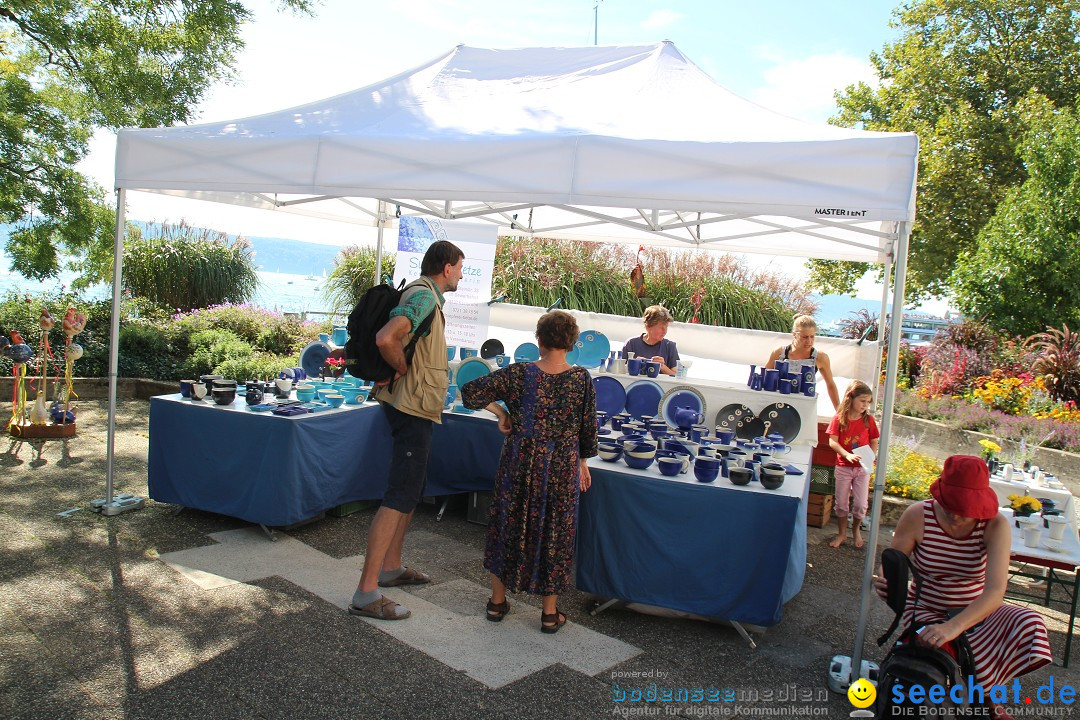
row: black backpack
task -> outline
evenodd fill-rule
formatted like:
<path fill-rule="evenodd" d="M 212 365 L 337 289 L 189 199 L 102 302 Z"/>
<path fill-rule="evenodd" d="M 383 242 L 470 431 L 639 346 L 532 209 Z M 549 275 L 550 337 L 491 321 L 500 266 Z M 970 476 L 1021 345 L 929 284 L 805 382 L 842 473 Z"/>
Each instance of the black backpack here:
<path fill-rule="evenodd" d="M 914 708 L 927 705 L 925 695 L 919 703 L 912 702 L 909 694 L 912 686 L 919 685 L 926 691 L 938 684 L 946 690 L 943 701 L 935 706 L 935 717 L 959 717 L 970 713 L 967 683 L 976 674 L 971 648 L 964 633 L 953 641 L 959 658 L 944 650 L 920 645 L 915 642 L 917 628 L 913 622 L 901 635 L 879 667 L 875 711 L 878 718 L 914 716 L 920 712 Z M 921 577 L 914 566 L 909 565 L 907 556 L 891 547 L 882 552 L 882 570 L 888 585 L 888 604 L 896 614 L 891 627 L 878 640 L 878 646 L 883 645 L 894 631 L 905 608 L 909 568 L 915 580 L 916 588 L 913 606 L 917 605 L 921 589 Z M 951 697 L 950 690 L 959 684 L 963 689 L 959 703 Z"/>
<path fill-rule="evenodd" d="M 347 371 L 353 376 L 376 382 L 380 382 L 392 379 L 396 371 L 383 357 L 376 344 L 376 335 L 389 320 L 391 310 L 399 304 L 406 286 L 404 280 L 396 287 L 389 283 L 383 283 L 372 287 L 363 294 L 348 318 L 347 324 L 348 338 L 344 347 Z M 403 350 L 407 364 L 411 362 L 417 341 L 430 329 L 435 314 L 433 310 L 420 324 Z"/>

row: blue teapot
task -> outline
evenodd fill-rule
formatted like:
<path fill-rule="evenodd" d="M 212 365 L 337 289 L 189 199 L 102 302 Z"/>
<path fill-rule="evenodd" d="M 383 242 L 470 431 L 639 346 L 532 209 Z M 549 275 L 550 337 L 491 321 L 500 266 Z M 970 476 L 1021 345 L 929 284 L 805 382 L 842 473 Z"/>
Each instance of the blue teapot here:
<path fill-rule="evenodd" d="M 681 429 L 688 431 L 693 425 L 697 425 L 704 422 L 704 415 L 691 407 L 682 407 L 674 409 L 673 416 L 677 426 Z"/>

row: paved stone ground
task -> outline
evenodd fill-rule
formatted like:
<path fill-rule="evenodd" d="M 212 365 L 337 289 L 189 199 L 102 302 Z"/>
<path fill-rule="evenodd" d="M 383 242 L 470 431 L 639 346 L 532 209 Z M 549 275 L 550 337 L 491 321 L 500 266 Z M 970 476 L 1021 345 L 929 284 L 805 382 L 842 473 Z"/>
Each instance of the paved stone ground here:
<path fill-rule="evenodd" d="M 553 637 L 539 634 L 539 602 L 525 595 L 514 598 L 511 615 L 500 625 L 482 621 L 487 579 L 481 563 L 484 528 L 465 522 L 464 500 L 453 503 L 440 523 L 432 505 L 420 506 L 407 547 L 408 561 L 433 575 L 433 585 L 394 592 L 417 613 L 404 623 L 380 624 L 349 616 L 343 609 L 359 574 L 371 510 L 298 527 L 274 544 L 244 522 L 151 502 L 142 510 L 106 519 L 87 510 L 90 500 L 104 496 L 105 459 L 104 402 L 83 403 L 78 437 L 37 446 L 7 439 L 0 457 L 0 718 L 577 718 L 602 718 L 630 708 L 677 716 L 849 716 L 851 704 L 824 689 L 829 658 L 852 652 L 863 554 L 853 548 L 828 549 L 832 529 L 810 530 L 806 584 L 786 607 L 783 621 L 757 638 L 760 646 L 754 651 L 728 625 L 649 615 L 618 608 L 590 617 L 591 599 L 571 591 L 560 602 L 574 623 Z M 117 491 L 146 496 L 147 402 L 120 401 L 116 461 Z M 631 703 L 613 701 L 613 682 L 623 691 L 655 681 L 661 687 L 731 689 L 732 702 Z M 1080 672 L 1055 664 L 1023 680 L 1027 695 L 1054 676 L 1055 686 L 1080 683 Z M 1064 651 L 1064 614 L 1045 610 L 1056 658 Z M 868 637 L 874 638 L 891 619 L 882 603 L 873 603 Z M 878 660 L 882 654 L 870 641 L 866 656 Z M 84 508 L 65 518 L 56 514 L 74 507 Z"/>

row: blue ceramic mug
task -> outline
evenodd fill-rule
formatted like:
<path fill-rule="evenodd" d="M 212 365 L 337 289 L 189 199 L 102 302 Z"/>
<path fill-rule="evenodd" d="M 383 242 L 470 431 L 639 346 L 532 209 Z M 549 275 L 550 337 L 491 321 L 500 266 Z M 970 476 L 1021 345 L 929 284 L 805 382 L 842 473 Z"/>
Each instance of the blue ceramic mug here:
<path fill-rule="evenodd" d="M 627 369 L 630 376 L 638 376 L 642 369 L 642 361 L 637 358 L 632 358 L 627 360 Z"/>
<path fill-rule="evenodd" d="M 660 363 L 652 361 L 646 361 L 644 364 L 645 373 L 647 377 L 654 378 L 658 377 L 660 370 Z"/>
<path fill-rule="evenodd" d="M 339 346 L 343 346 L 346 344 L 348 336 L 347 328 L 343 326 L 336 326 L 333 328 L 332 339 L 333 344 Z"/>

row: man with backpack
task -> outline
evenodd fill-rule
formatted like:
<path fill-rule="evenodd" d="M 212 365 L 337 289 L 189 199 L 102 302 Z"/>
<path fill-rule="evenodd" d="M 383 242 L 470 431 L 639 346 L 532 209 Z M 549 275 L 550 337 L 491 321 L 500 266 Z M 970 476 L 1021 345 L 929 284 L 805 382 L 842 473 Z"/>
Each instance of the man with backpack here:
<path fill-rule="evenodd" d="M 350 614 L 387 620 L 405 619 L 412 612 L 381 594 L 378 588 L 429 583 L 430 576 L 402 564 L 403 541 L 415 508 L 422 496 L 434 422 L 439 423 L 449 383 L 443 312 L 444 293 L 456 291 L 463 274 L 463 252 L 449 241 L 437 241 L 428 248 L 421 264 L 421 277 L 405 287 L 399 303 L 390 313 L 389 319 L 376 336 L 375 342 L 382 357 L 394 370 L 394 377 L 377 383 L 374 396 L 381 404 L 391 429 L 393 446 L 387 491 L 370 527 L 363 571 L 349 610 Z M 421 336 L 413 345 L 411 361 L 407 358 L 405 348 L 418 329 Z M 428 325 L 426 335 L 421 326 Z"/>

